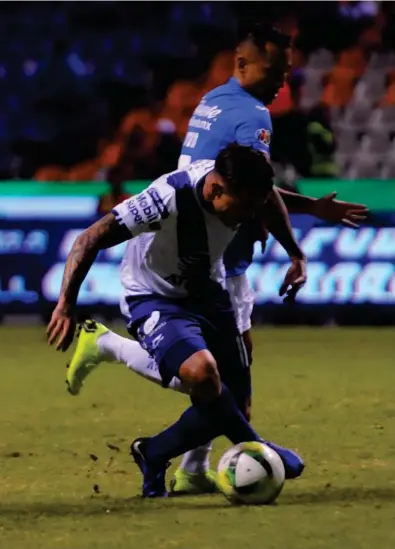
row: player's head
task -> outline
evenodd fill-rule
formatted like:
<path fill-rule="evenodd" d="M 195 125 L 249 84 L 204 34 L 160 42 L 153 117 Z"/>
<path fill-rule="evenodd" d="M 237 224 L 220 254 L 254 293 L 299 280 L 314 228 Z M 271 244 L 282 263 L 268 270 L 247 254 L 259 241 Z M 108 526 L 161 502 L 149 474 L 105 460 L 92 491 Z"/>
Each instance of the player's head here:
<path fill-rule="evenodd" d="M 265 203 L 273 187 L 273 170 L 265 154 L 250 147 L 232 144 L 221 151 L 216 159 L 214 170 L 206 180 L 204 196 L 211 203 L 214 210 L 223 223 L 229 226 L 234 226 L 243 221 L 251 218 Z"/>
<path fill-rule="evenodd" d="M 284 84 L 291 66 L 291 44 L 290 37 L 270 25 L 256 24 L 242 35 L 237 47 L 235 61 L 235 75 L 246 90 L 266 104 L 270 104 L 276 96 L 279 90 Z"/>

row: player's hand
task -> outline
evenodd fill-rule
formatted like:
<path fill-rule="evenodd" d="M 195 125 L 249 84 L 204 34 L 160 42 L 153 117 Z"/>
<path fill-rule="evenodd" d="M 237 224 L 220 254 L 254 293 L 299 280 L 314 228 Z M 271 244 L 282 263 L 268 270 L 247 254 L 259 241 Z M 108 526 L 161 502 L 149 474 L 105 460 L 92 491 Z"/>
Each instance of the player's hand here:
<path fill-rule="evenodd" d="M 318 218 L 334 224 L 342 223 L 344 225 L 354 228 L 358 228 L 360 222 L 366 220 L 369 210 L 365 205 L 361 204 L 341 201 L 335 199 L 337 192 L 333 192 L 323 197 L 318 199 L 314 202 L 312 214 Z"/>
<path fill-rule="evenodd" d="M 279 293 L 280 297 L 285 295 L 284 303 L 295 302 L 295 299 L 298 292 L 304 285 L 307 279 L 306 268 L 306 259 L 296 258 L 292 258 L 292 262 L 290 267 L 287 272 L 283 283 L 280 288 Z"/>
<path fill-rule="evenodd" d="M 68 307 L 58 304 L 53 313 L 46 332 L 49 346 L 55 344 L 56 351 L 66 351 L 71 344 L 75 333 L 76 324 L 73 311 Z"/>

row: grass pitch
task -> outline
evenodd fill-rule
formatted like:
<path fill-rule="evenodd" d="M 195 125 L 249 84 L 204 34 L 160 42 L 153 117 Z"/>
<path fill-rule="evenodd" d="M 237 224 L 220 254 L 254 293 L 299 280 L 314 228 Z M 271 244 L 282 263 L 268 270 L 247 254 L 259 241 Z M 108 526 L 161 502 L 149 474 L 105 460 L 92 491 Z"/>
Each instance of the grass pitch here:
<path fill-rule="evenodd" d="M 46 347 L 43 329 L 1 327 L 0 332 L 1 369 L 0 396 L 1 409 L 0 468 L 0 549 L 37 549 L 255 549 L 389 549 L 395 546 L 395 403 L 394 332 L 386 329 L 263 329 L 254 331 L 255 342 L 253 423 L 263 436 L 299 450 L 308 464 L 302 478 L 287 483 L 275 506 L 254 508 L 232 508 L 221 495 L 182 498 L 159 501 L 143 501 L 138 497 L 141 479 L 137 469 L 128 456 L 128 445 L 135 436 L 153 434 L 174 420 L 188 403 L 186 398 L 155 386 L 129 372 L 120 365 L 105 365 L 90 377 L 80 397 L 72 397 L 65 392 L 64 378 L 66 357 Z M 218 439 L 212 460 L 216 464 L 227 443 Z"/>

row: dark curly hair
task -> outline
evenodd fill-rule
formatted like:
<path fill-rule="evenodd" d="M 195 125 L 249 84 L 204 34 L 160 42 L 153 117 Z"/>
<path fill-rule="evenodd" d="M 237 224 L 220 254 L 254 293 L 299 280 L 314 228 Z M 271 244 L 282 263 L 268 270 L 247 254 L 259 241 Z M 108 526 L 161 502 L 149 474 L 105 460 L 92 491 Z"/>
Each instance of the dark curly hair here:
<path fill-rule="evenodd" d="M 279 47 L 285 49 L 291 46 L 291 37 L 277 28 L 269 24 L 257 22 L 240 30 L 239 37 L 239 43 L 249 41 L 253 42 L 260 51 L 265 51 L 266 45 L 269 42 L 273 43 Z"/>
<path fill-rule="evenodd" d="M 216 159 L 215 164 L 215 169 L 225 180 L 231 193 L 237 196 L 248 194 L 263 195 L 267 195 L 273 187 L 273 180 L 274 174 L 273 169 L 264 153 L 248 146 L 244 146 L 234 143 L 221 150 Z"/>

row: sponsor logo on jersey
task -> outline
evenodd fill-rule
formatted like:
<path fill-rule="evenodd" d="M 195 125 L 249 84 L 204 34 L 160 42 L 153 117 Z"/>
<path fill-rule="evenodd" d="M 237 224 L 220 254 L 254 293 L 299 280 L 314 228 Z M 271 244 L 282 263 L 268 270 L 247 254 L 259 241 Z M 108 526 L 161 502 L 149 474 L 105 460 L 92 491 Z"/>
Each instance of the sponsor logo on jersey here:
<path fill-rule="evenodd" d="M 189 127 L 194 128 L 200 129 L 208 131 L 211 130 L 212 123 L 216 121 L 218 116 L 222 113 L 222 109 L 220 109 L 217 105 L 211 106 L 205 104 L 205 100 L 201 100 L 203 101 L 197 106 L 189 123 Z"/>
<path fill-rule="evenodd" d="M 255 134 L 256 139 L 262 143 L 266 145 L 270 145 L 271 139 L 271 133 L 269 130 L 261 128 L 262 129 L 258 129 Z"/>
<path fill-rule="evenodd" d="M 151 197 L 159 213 L 161 219 L 166 219 L 169 217 L 169 213 L 167 208 L 159 194 L 156 190 L 155 188 L 150 188 L 146 191 Z"/>
<path fill-rule="evenodd" d="M 165 219 L 170 215 L 167 208 L 159 194 L 155 188 L 149 188 L 149 189 L 128 200 L 128 208 L 134 218 L 134 223 L 138 225 L 143 224 L 148 224 L 154 230 L 160 229 L 159 219 Z"/>
<path fill-rule="evenodd" d="M 214 119 L 215 119 L 222 113 L 222 109 L 220 109 L 217 105 L 213 106 L 206 105 L 204 101 L 202 101 L 196 108 L 194 112 L 194 115 L 209 119 L 209 120 Z"/>
<path fill-rule="evenodd" d="M 153 311 L 150 317 L 144 322 L 143 329 L 144 334 L 147 335 L 151 334 L 151 333 L 157 325 L 159 321 L 160 317 L 160 312 L 158 311 Z"/>
<path fill-rule="evenodd" d="M 164 328 L 165 325 L 166 327 L 167 322 L 162 322 L 154 328 L 150 334 L 151 337 L 153 337 L 156 333 Z"/>
<path fill-rule="evenodd" d="M 212 124 L 212 122 L 208 122 L 207 120 L 202 120 L 194 116 L 190 119 L 189 126 L 191 127 L 210 131 Z"/>
<path fill-rule="evenodd" d="M 158 346 L 164 339 L 164 338 L 163 334 L 159 334 L 159 335 L 155 337 L 152 341 L 151 346 L 150 346 L 152 350 L 155 350 Z"/>

